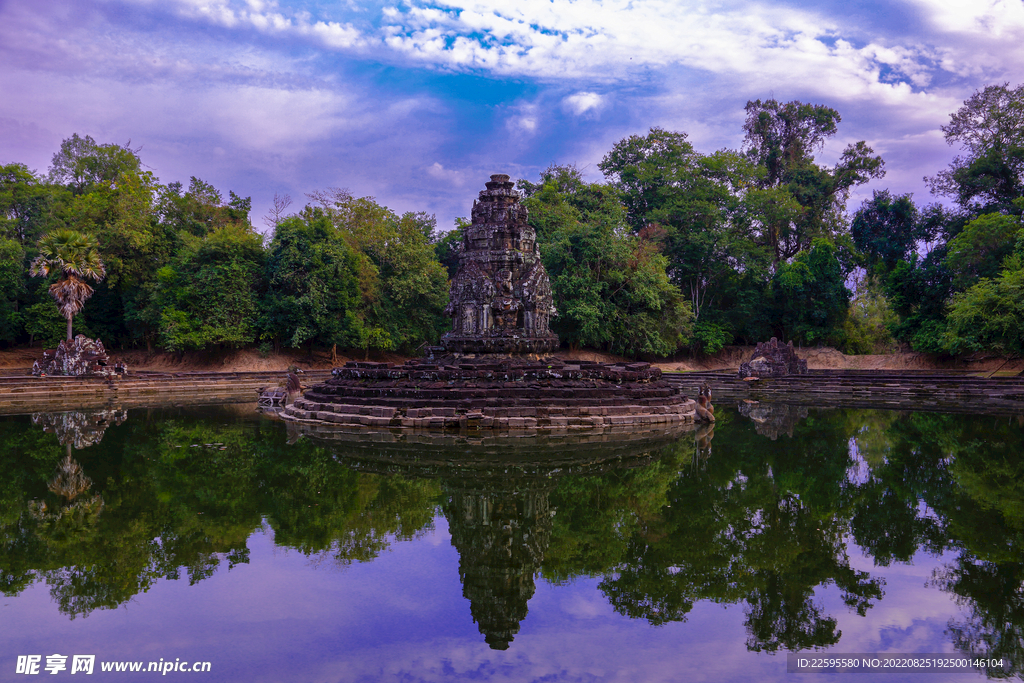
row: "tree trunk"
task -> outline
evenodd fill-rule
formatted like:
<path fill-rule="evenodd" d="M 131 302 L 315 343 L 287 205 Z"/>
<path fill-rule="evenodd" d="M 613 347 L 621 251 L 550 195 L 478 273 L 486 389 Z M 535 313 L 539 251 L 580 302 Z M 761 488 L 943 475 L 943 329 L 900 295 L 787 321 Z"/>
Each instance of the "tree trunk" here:
<path fill-rule="evenodd" d="M 68 315 L 67 320 L 67 340 L 73 340 L 72 333 L 72 317 Z"/>

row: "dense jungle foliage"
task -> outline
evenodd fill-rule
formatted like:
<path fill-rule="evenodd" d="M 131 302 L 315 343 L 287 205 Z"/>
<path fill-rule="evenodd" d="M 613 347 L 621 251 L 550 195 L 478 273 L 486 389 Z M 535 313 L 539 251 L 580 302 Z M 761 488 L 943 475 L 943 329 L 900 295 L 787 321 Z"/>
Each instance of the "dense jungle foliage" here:
<path fill-rule="evenodd" d="M 850 353 L 883 352 L 902 342 L 917 351 L 950 354 L 990 351 L 1016 356 L 1024 350 L 1024 86 L 989 85 L 969 98 L 941 131 L 963 153 L 927 182 L 949 204 L 918 205 L 911 196 L 877 191 L 850 216 L 846 203 L 853 188 L 884 175 L 884 162 L 864 141 L 849 145 L 831 168 L 817 163 L 814 156 L 837 133 L 841 114 L 827 106 L 771 100 L 747 102 L 742 149 L 700 153 L 682 133 L 655 128 L 617 142 L 599 164 L 606 182 L 588 183 L 574 166 L 551 166 L 536 181 L 520 180 L 560 313 L 553 326 L 565 343 L 635 356 L 665 356 L 680 351 L 712 353 L 731 343 L 751 343 L 774 336 L 806 344 L 830 344 Z M 100 337 L 110 347 L 141 347 L 182 352 L 223 347 L 331 347 L 350 350 L 411 352 L 446 331 L 447 280 L 457 266 L 462 221 L 445 233 L 427 213 L 397 214 L 368 197 L 358 198 L 340 189 L 312 192 L 304 209 L 288 214 L 289 199 L 276 199 L 264 237 L 250 221 L 251 199 L 221 192 L 198 178 L 161 185 L 129 146 L 102 144 L 76 134 L 62 143 L 45 177 L 16 162 L 0 167 L 0 346 L 54 343 L 65 336 L 66 321 L 46 291 L 54 279 L 29 276 L 44 235 L 71 227 L 97 241 L 107 274 L 74 322 L 75 332 Z"/>

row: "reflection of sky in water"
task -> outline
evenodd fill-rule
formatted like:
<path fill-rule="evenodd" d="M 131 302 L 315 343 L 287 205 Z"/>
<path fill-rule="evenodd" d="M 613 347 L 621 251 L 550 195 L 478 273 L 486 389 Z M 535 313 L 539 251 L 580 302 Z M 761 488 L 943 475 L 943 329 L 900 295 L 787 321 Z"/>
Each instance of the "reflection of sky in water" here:
<path fill-rule="evenodd" d="M 0 421 L 0 461 L 9 481 L 0 502 L 1 579 L 16 591 L 20 577 L 59 574 L 64 586 L 53 594 L 42 579 L 0 602 L 0 681 L 20 679 L 13 667 L 18 654 L 96 654 L 100 661 L 210 660 L 215 681 L 773 681 L 832 680 L 835 674 L 787 674 L 785 645 L 798 642 L 829 642 L 833 617 L 842 638 L 824 653 L 953 653 L 956 622 L 994 631 L 1016 653 L 1024 610 L 1016 599 L 1024 572 L 1020 559 L 1020 432 L 990 419 L 870 412 L 807 411 L 761 405 L 754 418 L 723 409 L 710 458 L 685 437 L 652 463 L 639 457 L 603 473 L 549 479 L 543 471 L 513 476 L 478 459 L 431 476 L 415 448 L 337 446 L 341 451 L 326 451 L 304 440 L 289 444 L 281 425 L 230 413 L 117 423 L 108 430 L 102 445 L 75 451 L 104 506 L 100 516 L 65 535 L 60 504 L 46 478 L 66 454 L 55 435 Z M 203 577 L 210 551 L 222 559 L 252 531 L 248 564 L 221 562 L 212 575 L 189 586 L 188 574 Z M 979 680 L 980 674 L 868 674 L 871 681 Z M 563 584 L 524 580 L 542 561 L 546 576 L 585 576 L 588 571 L 613 572 L 609 577 L 571 579 Z M 835 581 L 874 604 L 863 618 L 848 607 Z M 613 602 L 627 613 L 686 620 L 657 627 L 614 611 Z M 508 651 L 490 649 L 482 633 L 516 635 Z M 750 652 L 747 643 L 784 646 L 779 654 Z M 864 544 L 891 566 L 877 567 L 852 539 Z M 131 680 L 139 676 L 96 671 L 94 680 Z M 386 547 L 374 560 L 341 567 L 335 558 L 369 558 Z M 191 449 L 191 444 L 217 441 L 228 449 Z M 956 548 L 940 558 L 914 548 Z M 885 597 L 871 600 L 876 587 L 859 570 L 880 582 Z M 402 477 L 373 473 L 401 464 Z M 755 589 L 757 612 L 741 598 Z M 813 585 L 813 608 L 802 602 Z M 311 557 L 283 545 L 311 548 Z"/>
<path fill-rule="evenodd" d="M 96 654 L 99 660 L 211 660 L 214 669 L 204 680 L 251 681 L 576 681 L 791 680 L 831 680 L 835 675 L 786 674 L 786 653 L 772 655 L 747 652 L 743 604 L 725 606 L 706 601 L 696 603 L 685 622 L 656 627 L 616 614 L 597 587 L 599 579 L 580 579 L 558 586 L 539 580 L 520 630 L 508 651 L 489 650 L 471 617 L 458 575 L 459 555 L 450 542 L 446 518 L 437 516 L 435 530 L 416 540 L 396 543 L 376 560 L 340 568 L 273 545 L 271 532 L 257 532 L 249 540 L 251 560 L 228 571 L 224 563 L 213 576 L 190 587 L 186 580 L 162 581 L 115 610 L 97 610 L 73 621 L 58 613 L 44 584 L 35 584 L 16 597 L 4 598 L 0 618 L 0 642 L 4 643 L 0 680 L 14 680 L 14 660 L 18 654 Z M 948 594 L 926 585 L 942 561 L 919 551 L 913 564 L 877 568 L 850 543 L 851 566 L 885 578 L 885 595 L 863 618 L 848 610 L 834 586 L 816 590 L 825 612 L 837 617 L 843 637 L 829 652 L 953 652 L 944 630 L 948 621 L 961 613 Z M 870 680 L 975 680 L 978 674 L 869 674 Z M 131 675 L 99 672 L 91 680 L 129 680 Z"/>

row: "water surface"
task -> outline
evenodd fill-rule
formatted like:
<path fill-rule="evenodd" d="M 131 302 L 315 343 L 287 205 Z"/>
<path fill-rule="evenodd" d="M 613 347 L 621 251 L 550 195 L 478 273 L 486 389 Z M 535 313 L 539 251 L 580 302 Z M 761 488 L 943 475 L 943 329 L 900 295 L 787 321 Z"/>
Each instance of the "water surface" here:
<path fill-rule="evenodd" d="M 15 673 L 17 656 L 96 654 L 95 680 L 133 680 L 157 674 L 100 672 L 100 661 L 210 661 L 211 673 L 166 675 L 222 681 L 541 681 L 834 680 L 834 674 L 786 674 L 786 653 L 983 652 L 1004 658 L 1006 669 L 989 675 L 1016 676 L 1024 665 L 1024 430 L 1018 418 L 804 408 L 763 404 L 720 409 L 715 431 L 571 448 L 538 440 L 520 443 L 504 461 L 493 443 L 410 444 L 379 435 L 323 441 L 305 437 L 242 406 L 0 418 L 0 680 L 26 680 Z M 984 674 L 869 674 L 872 680 L 977 680 Z"/>

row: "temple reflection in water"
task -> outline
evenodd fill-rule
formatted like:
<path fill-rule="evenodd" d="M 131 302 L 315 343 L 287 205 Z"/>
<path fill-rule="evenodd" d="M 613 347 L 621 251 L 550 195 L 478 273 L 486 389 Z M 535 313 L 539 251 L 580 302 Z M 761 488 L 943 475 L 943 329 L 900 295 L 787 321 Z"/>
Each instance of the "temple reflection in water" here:
<path fill-rule="evenodd" d="M 550 540 L 553 514 L 548 499 L 554 483 L 513 481 L 503 486 L 470 487 L 465 483 L 459 486 L 446 485 L 447 499 L 443 507 L 449 526 L 452 542 L 460 554 L 459 572 L 464 596 L 469 600 L 472 617 L 491 648 L 503 650 L 508 648 L 528 612 L 528 603 L 535 591 L 534 577 L 539 571 Z"/>
<path fill-rule="evenodd" d="M 370 440 L 365 431 L 350 431 L 289 423 L 292 441 L 303 435 L 321 443 L 330 443 L 345 465 L 360 470 L 438 479 L 443 491 L 441 508 L 449 526 L 452 544 L 459 553 L 459 575 L 472 617 L 491 649 L 508 650 L 528 612 L 528 603 L 536 591 L 535 577 L 540 573 L 551 539 L 555 511 L 549 498 L 565 475 L 597 475 L 651 464 L 658 458 L 660 450 L 686 436 L 692 441 L 696 426 L 628 432 L 593 431 L 526 438 L 508 435 L 475 438 L 423 432 L 415 434 L 378 433 Z M 696 441 L 705 445 L 712 437 L 710 428 L 704 426 Z"/>

